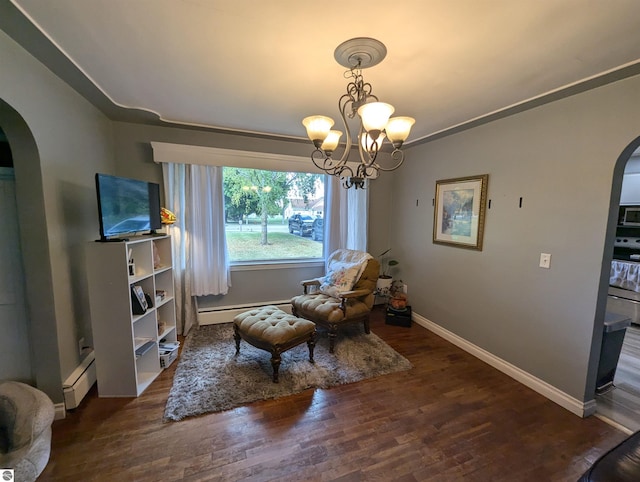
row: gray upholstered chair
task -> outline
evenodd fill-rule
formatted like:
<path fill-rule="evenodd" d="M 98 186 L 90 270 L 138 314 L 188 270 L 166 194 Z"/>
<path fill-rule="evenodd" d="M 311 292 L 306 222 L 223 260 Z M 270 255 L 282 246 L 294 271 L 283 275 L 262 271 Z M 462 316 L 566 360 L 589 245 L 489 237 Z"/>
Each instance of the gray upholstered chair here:
<path fill-rule="evenodd" d="M 23 383 L 11 381 L 0 382 L 0 468 L 6 468 L 15 469 L 15 481 L 35 481 L 47 464 L 50 456 L 51 438 L 52 431 L 51 426 L 55 416 L 54 405 L 48 396 L 41 391 Z"/>
<path fill-rule="evenodd" d="M 333 354 L 338 330 L 343 325 L 349 323 L 363 323 L 365 333 L 369 334 L 369 318 L 374 302 L 374 292 L 380 268 L 378 260 L 363 252 L 344 249 L 340 249 L 331 254 L 327 262 L 327 273 L 325 277 L 301 282 L 303 289 L 303 294 L 292 298 L 292 312 L 295 316 L 312 321 L 318 325 L 328 329 L 329 339 L 329 351 Z M 334 278 L 339 283 L 350 276 L 345 276 L 348 267 L 353 265 L 356 260 L 366 258 L 352 283 L 348 283 L 345 289 L 337 289 L 327 288 L 327 279 Z"/>

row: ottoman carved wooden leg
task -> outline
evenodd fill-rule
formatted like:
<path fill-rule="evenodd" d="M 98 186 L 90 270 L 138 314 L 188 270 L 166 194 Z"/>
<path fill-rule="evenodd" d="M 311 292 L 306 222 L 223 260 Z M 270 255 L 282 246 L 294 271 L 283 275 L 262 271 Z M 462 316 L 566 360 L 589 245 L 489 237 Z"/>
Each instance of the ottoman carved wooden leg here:
<path fill-rule="evenodd" d="M 271 353 L 271 363 L 273 370 L 273 383 L 279 383 L 279 370 L 281 363 L 281 354 L 286 351 L 304 342 L 308 345 L 310 362 L 314 364 L 313 353 L 315 345 L 315 323 L 290 315 L 274 306 L 266 306 L 239 314 L 234 319 L 234 337 L 237 355 L 240 350 L 240 341 L 243 340 L 255 347 Z"/>
<path fill-rule="evenodd" d="M 280 353 L 277 352 L 277 351 L 272 353 L 271 359 L 271 363 L 273 371 L 273 376 L 272 378 L 274 383 L 278 383 L 279 381 L 279 369 L 281 362 L 281 358 Z"/>

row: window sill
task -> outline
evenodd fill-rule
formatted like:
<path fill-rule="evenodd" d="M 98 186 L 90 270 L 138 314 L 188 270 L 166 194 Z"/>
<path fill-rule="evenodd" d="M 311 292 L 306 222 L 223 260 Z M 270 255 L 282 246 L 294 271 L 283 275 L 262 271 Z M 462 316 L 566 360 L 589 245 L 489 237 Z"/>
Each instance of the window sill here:
<path fill-rule="evenodd" d="M 235 262 L 231 264 L 230 269 L 232 271 L 243 271 L 266 270 L 294 269 L 318 267 L 324 267 L 324 260 L 320 258 L 313 258 L 315 259 L 301 260 L 303 259 L 285 260 L 251 261 L 243 262 Z"/>

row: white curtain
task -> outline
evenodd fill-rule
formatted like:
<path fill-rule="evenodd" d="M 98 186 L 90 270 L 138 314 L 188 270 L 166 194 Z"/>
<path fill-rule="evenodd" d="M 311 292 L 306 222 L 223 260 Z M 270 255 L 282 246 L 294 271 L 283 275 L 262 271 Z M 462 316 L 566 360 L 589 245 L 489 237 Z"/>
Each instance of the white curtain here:
<path fill-rule="evenodd" d="M 337 249 L 345 248 L 363 251 L 367 251 L 368 201 L 368 191 L 361 189 L 356 190 L 355 188 L 345 189 L 338 177 L 326 175 L 325 180 L 325 225 L 324 248 L 323 253 L 325 260 Z"/>
<path fill-rule="evenodd" d="M 368 213 L 368 190 L 350 188 L 347 192 L 347 217 L 349 221 L 347 229 L 347 239 L 346 248 L 367 252 Z"/>
<path fill-rule="evenodd" d="M 217 167 L 167 163 L 162 163 L 165 194 L 165 206 L 176 215 L 177 222 L 167 229 L 173 240 L 175 273 L 174 280 L 178 327 L 183 336 L 187 334 L 192 326 L 197 323 L 195 297 L 202 294 L 226 294 L 230 285 L 229 267 L 224 229 L 224 209 L 222 189 L 222 168 Z"/>
<path fill-rule="evenodd" d="M 193 224 L 188 228 L 191 234 L 192 264 L 191 268 L 192 278 L 192 295 L 199 296 L 227 294 L 230 283 L 230 271 L 228 259 L 224 217 L 223 168 L 218 166 L 190 165 L 191 177 L 191 190 L 189 207 L 192 211 Z"/>

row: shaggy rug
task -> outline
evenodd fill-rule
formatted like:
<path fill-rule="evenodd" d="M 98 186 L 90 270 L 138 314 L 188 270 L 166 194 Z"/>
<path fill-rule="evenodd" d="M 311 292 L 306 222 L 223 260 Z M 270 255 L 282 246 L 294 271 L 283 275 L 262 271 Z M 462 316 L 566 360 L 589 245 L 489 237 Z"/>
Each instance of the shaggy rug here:
<path fill-rule="evenodd" d="M 361 325 L 347 326 L 339 332 L 334 354 L 328 353 L 328 334 L 319 330 L 314 354 L 315 364 L 308 362 L 308 346 L 304 343 L 283 353 L 278 385 L 272 382 L 272 370 L 269 353 L 255 348 L 244 341 L 240 344 L 240 354 L 236 356 L 232 322 L 225 324 L 201 326 L 190 333 L 185 340 L 165 409 L 164 421 L 177 421 L 186 417 L 226 410 L 258 400 L 271 399 L 293 394 L 312 388 L 327 388 L 412 368 L 411 363 L 399 354 L 373 333 L 365 335 Z"/>

